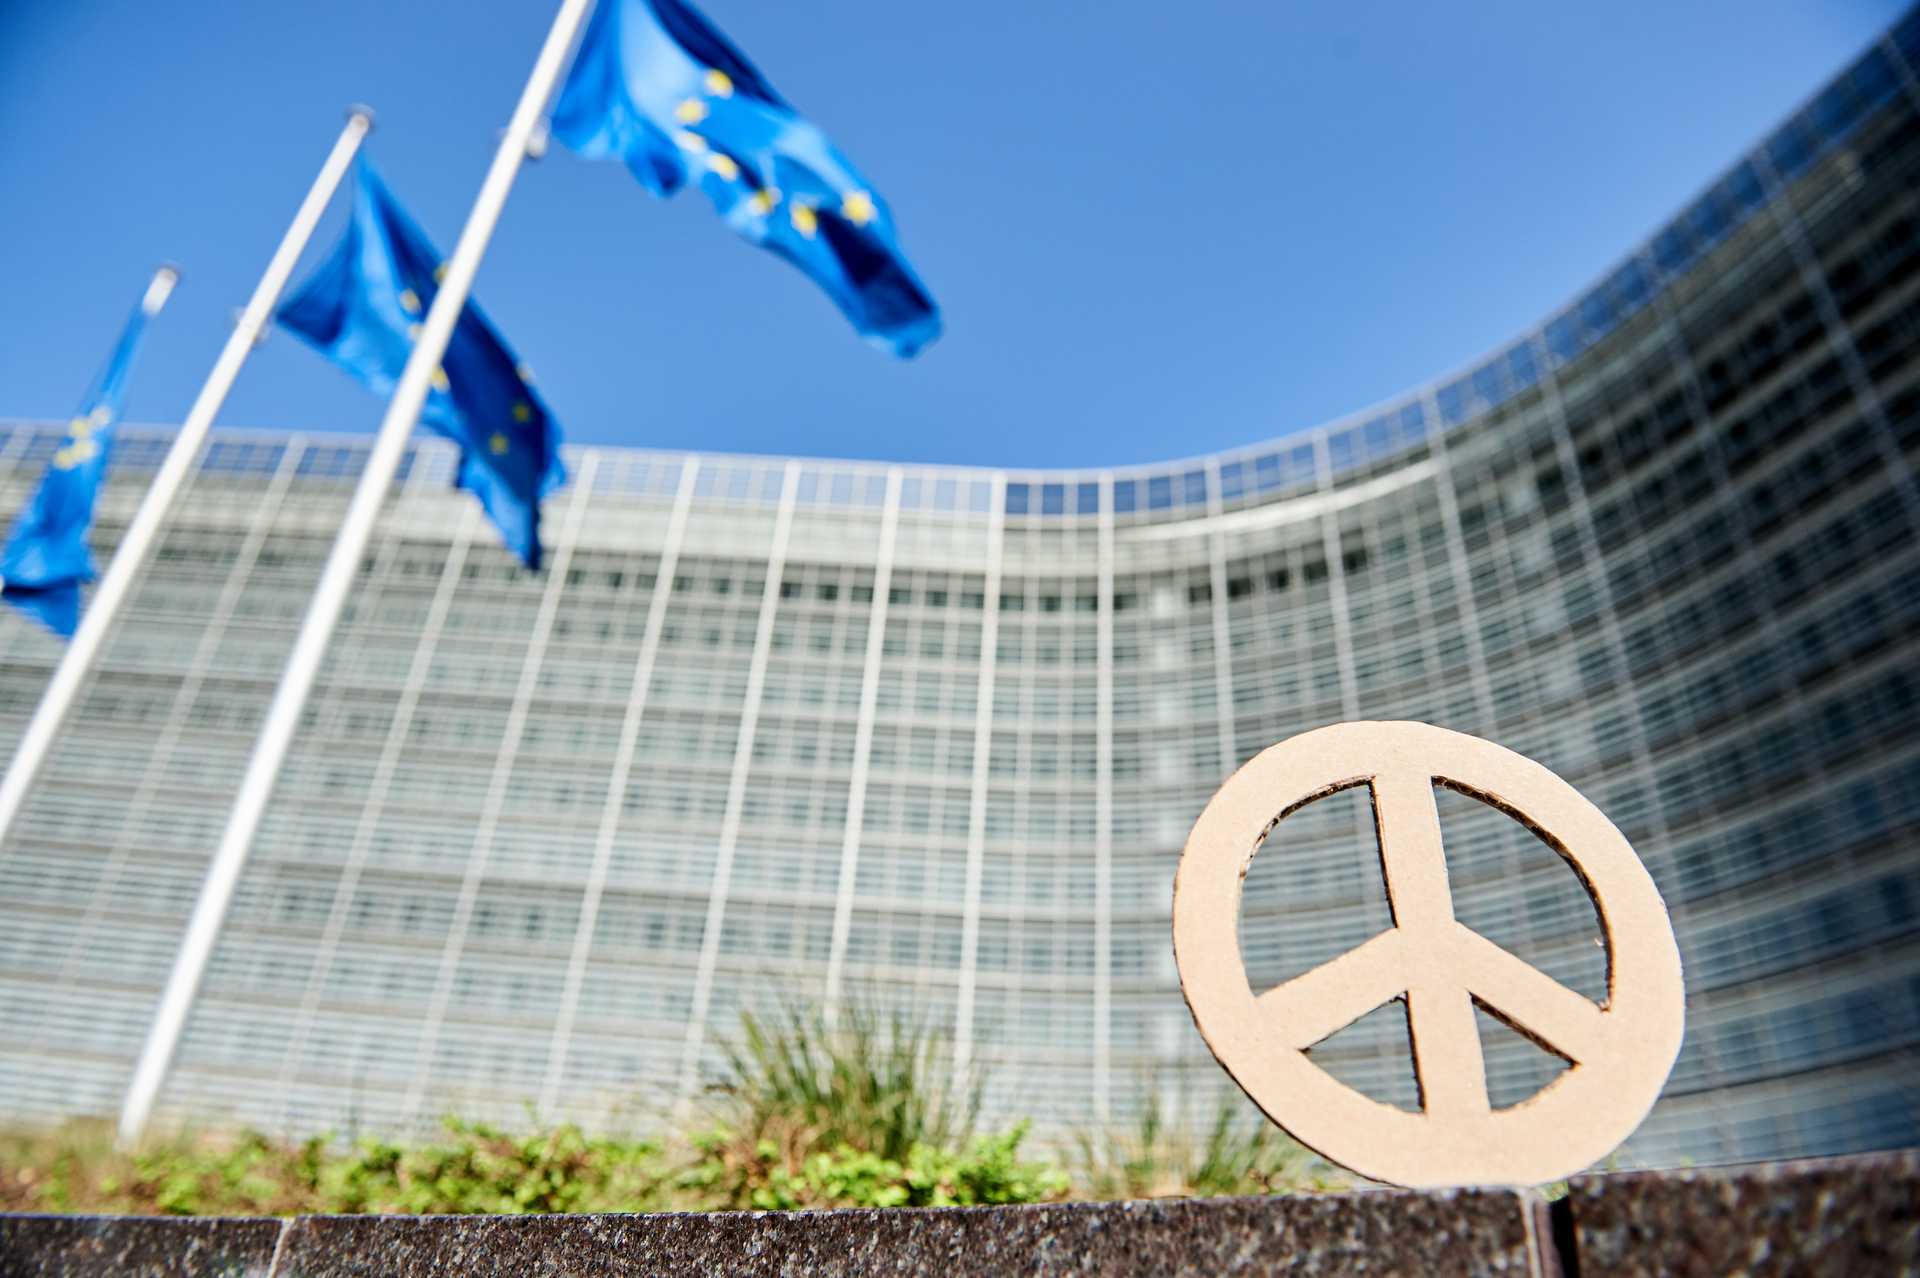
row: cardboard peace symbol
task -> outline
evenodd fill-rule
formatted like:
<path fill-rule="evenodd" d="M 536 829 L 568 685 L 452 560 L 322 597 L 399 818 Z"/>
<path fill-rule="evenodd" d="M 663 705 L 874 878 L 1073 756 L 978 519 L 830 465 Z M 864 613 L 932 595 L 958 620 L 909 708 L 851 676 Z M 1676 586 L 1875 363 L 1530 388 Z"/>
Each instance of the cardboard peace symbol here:
<path fill-rule="evenodd" d="M 1207 804 L 1190 835 L 1176 875 L 1173 920 L 1176 961 L 1194 1022 L 1221 1065 L 1276 1124 L 1329 1159 L 1370 1178 L 1415 1187 L 1475 1183 L 1530 1184 L 1564 1178 L 1600 1160 L 1630 1134 L 1651 1108 L 1676 1058 L 1683 1033 L 1684 995 L 1679 955 L 1668 916 L 1652 879 L 1618 829 L 1592 804 L 1550 770 L 1492 742 L 1416 722 L 1355 722 L 1309 731 L 1265 750 L 1233 775 Z M 1283 816 L 1310 801 L 1361 783 L 1371 788 L 1381 862 L 1394 926 L 1355 949 L 1265 992 L 1251 990 L 1237 940 L 1241 886 L 1252 858 Z M 1438 782 L 1489 803 L 1528 826 L 1572 865 L 1597 906 L 1608 955 L 1608 997 L 1598 1006 L 1455 920 L 1433 787 Z M 1372 1100 L 1330 1077 L 1304 1051 L 1386 1002 L 1405 997 L 1422 1109 L 1412 1113 Z M 1573 1064 L 1528 1101 L 1496 1111 L 1489 1106 L 1475 1003 Z"/>

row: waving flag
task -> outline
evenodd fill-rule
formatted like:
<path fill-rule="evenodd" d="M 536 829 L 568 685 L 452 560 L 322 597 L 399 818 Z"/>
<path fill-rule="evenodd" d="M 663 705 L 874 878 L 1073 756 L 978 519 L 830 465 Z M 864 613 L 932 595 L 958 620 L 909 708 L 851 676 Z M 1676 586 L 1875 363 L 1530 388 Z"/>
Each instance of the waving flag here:
<path fill-rule="evenodd" d="M 727 224 L 743 237 L 791 261 L 826 291 L 865 338 L 896 356 L 910 357 L 938 337 L 941 327 L 937 307 L 902 254 L 888 206 L 824 135 L 790 106 L 727 38 L 682 0 L 599 0 L 552 118 L 552 136 L 585 157 L 621 159 L 647 189 L 664 198 L 696 179 Z"/>
<path fill-rule="evenodd" d="M 298 335 L 381 396 L 392 395 L 435 293 L 443 259 L 364 159 L 358 161 L 356 195 L 351 220 L 336 250 L 277 312 L 277 323 Z M 530 370 L 518 362 L 473 301 L 460 316 L 421 415 L 422 424 L 460 445 L 457 485 L 475 493 L 509 549 L 535 570 L 543 557 L 539 534 L 540 499 L 565 481 L 557 425 L 531 384 Z"/>
<path fill-rule="evenodd" d="M 128 379 L 149 321 L 162 308 L 177 276 L 171 268 L 161 269 L 126 324 L 109 361 L 72 420 L 28 506 L 20 513 L 0 555 L 0 579 L 6 601 L 63 637 L 71 637 L 78 623 L 80 586 L 97 576 L 88 542 L 98 491 L 105 480 L 114 428 L 122 412 Z"/>

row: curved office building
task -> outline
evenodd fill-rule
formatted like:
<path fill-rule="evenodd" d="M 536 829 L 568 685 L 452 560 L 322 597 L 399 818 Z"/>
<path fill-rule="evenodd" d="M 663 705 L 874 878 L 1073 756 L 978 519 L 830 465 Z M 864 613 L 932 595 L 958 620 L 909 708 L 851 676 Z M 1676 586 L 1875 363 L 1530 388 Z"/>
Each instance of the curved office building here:
<path fill-rule="evenodd" d="M 1622 1156 L 1628 1162 L 1704 1161 L 1920 1144 L 1920 216 L 1920 20 L 1912 15 L 1588 293 L 1479 365 L 1350 419 L 1244 450 L 1164 466 L 1041 473 L 582 449 L 548 511 L 551 571 L 520 573 L 449 479 L 449 453 L 422 442 L 383 522 L 197 1004 L 161 1109 L 292 1130 L 407 1127 L 447 1110 L 515 1118 L 525 1103 L 586 1118 L 670 1104 L 710 1075 L 743 1007 L 816 999 L 913 1009 L 949 1030 L 997 1116 L 1030 1115 L 1057 1133 L 1128 1122 L 1155 1091 L 1198 1119 L 1229 1090 L 1181 1001 L 1169 940 L 1171 874 L 1196 811 L 1240 760 L 1304 728 L 1352 718 L 1418 718 L 1498 740 L 1557 769 L 1625 830 L 1666 894 L 1687 968 L 1687 1041 L 1660 1104 Z M 0 863 L 0 1104 L 9 1120 L 116 1109 L 275 680 L 367 445 L 364 438 L 228 433 L 215 441 Z M 1289 816 L 1252 868 L 1240 930 L 1256 989 L 1321 962 L 1389 925 L 1364 791 L 1344 791 Z M 1457 911 L 1467 923 L 1596 998 L 1607 976 L 1595 915 L 1571 870 L 1517 823 L 1461 794 L 1439 796 Z M 1416 1104 L 1403 1011 L 1392 1003 L 1312 1050 L 1315 1062 L 1386 1103 Z M 0 622 L 0 725 L 17 737 L 59 646 L 12 616 Z M 1521 1100 L 1563 1066 L 1489 1018 L 1483 1025 L 1493 1103 Z M 166 441 L 129 430 L 99 531 L 111 543 Z M 8 432 L 4 509 L 20 503 L 59 436 L 52 424 Z"/>

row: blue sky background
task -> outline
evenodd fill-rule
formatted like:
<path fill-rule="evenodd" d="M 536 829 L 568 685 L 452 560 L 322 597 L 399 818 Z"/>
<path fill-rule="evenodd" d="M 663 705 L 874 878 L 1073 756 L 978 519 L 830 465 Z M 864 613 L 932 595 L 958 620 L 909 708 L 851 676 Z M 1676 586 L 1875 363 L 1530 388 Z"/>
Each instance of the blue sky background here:
<path fill-rule="evenodd" d="M 964 4 L 874 0 L 704 0 L 706 11 L 862 167 L 892 204 L 908 250 L 945 309 L 949 333 L 916 361 L 899 363 L 865 346 L 805 278 L 726 232 L 697 192 L 659 203 L 618 168 L 556 152 L 524 172 L 479 278 L 478 296 L 539 379 L 571 441 L 1031 466 L 1135 463 L 1249 442 L 1335 417 L 1462 364 L 1539 319 L 1610 265 L 1899 15 L 1901 0 L 1613 0 L 1609 3 L 1245 0 L 1007 0 Z M 155 262 L 178 261 L 184 282 L 152 333 L 129 400 L 132 420 L 178 421 L 353 100 L 378 110 L 371 154 L 441 247 L 449 250 L 555 6 L 550 0 L 0 0 L 0 416 L 61 418 L 73 409 Z M 277 334 L 249 363 L 221 421 L 234 425 L 370 432 L 382 405 L 293 339 Z M 337 207 L 308 255 L 315 258 L 340 224 Z"/>

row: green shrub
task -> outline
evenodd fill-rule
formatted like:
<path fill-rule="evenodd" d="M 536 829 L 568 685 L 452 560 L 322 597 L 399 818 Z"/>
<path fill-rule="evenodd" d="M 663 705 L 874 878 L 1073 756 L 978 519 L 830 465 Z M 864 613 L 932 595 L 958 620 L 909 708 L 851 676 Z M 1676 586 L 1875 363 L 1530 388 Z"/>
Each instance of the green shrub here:
<path fill-rule="evenodd" d="M 955 1090 L 946 1040 L 916 1023 L 855 1008 L 830 1027 L 819 1013 L 790 1009 L 768 1020 L 744 1019 L 738 1040 L 726 1045 L 730 1079 L 705 1097 L 699 1127 L 663 1140 L 589 1136 L 575 1125 L 540 1127 L 521 1133 L 449 1118 L 437 1138 L 408 1146 L 384 1140 L 277 1142 L 255 1132 L 173 1134 L 129 1152 L 115 1149 L 108 1123 L 77 1121 L 49 1131 L 0 1133 L 0 1210 L 191 1214 L 629 1212 L 637 1211 L 977 1205 L 1058 1200 L 1075 1191 L 1095 1198 L 1261 1193 L 1328 1186 L 1330 1169 L 1242 1106 L 1224 1107 L 1199 1141 L 1165 1122 L 1157 1104 L 1150 1105 L 1133 1131 L 1083 1139 L 1076 1179 L 1046 1157 L 1021 1158 L 1028 1125 L 975 1135 L 979 1090 Z"/>
<path fill-rule="evenodd" d="M 561 1126 L 525 1135 L 449 1120 L 445 1140 L 409 1147 L 369 1138 L 341 1147 L 320 1136 L 297 1144 L 277 1143 L 258 1133 L 181 1135 L 157 1140 L 128 1153 L 114 1150 L 106 1124 L 84 1123 L 0 1140 L 0 1209 L 175 1214 L 440 1213 L 658 1210 L 677 1205 L 668 1187 L 674 1170 L 654 1143 L 589 1138 L 575 1126 Z"/>
<path fill-rule="evenodd" d="M 885 1017 L 858 1002 L 844 1010 L 831 1025 L 819 1009 L 788 1006 L 766 1020 L 743 1013 L 739 1036 L 722 1044 L 729 1066 L 729 1079 L 714 1094 L 730 1126 L 755 1142 L 798 1131 L 815 1148 L 833 1149 L 843 1145 L 899 1162 L 916 1146 L 947 1148 L 966 1144 L 978 1112 L 979 1091 L 958 1092 L 952 1081 L 952 1061 L 946 1037 L 897 1013 Z"/>
<path fill-rule="evenodd" d="M 726 1129 L 715 1129 L 667 1150 L 651 1142 L 591 1138 L 569 1125 L 517 1136 L 486 1125 L 448 1120 L 443 1139 L 412 1147 L 371 1139 L 334 1147 L 321 1137 L 297 1144 L 277 1144 L 255 1132 L 171 1138 L 123 1154 L 114 1150 L 103 1123 L 78 1124 L 0 1141 L 0 1210 L 201 1215 L 324 1213 L 453 1213 L 607 1212 L 963 1205 L 1039 1201 L 1064 1196 L 1070 1181 L 1056 1166 L 1019 1159 L 1025 1125 L 950 1150 L 917 1143 L 899 1160 L 841 1143 L 828 1149 L 767 1140 L 748 1144 Z"/>
<path fill-rule="evenodd" d="M 412 1148 L 366 1139 L 322 1165 L 315 1186 L 328 1212 L 465 1213 L 590 1212 L 659 1210 L 671 1205 L 667 1188 L 672 1171 L 655 1143 L 588 1137 L 577 1126 L 565 1125 L 523 1135 L 450 1119 L 445 1125 L 451 1141 Z"/>
<path fill-rule="evenodd" d="M 729 1205 L 765 1210 L 792 1210 L 833 1207 L 953 1206 L 1048 1201 L 1066 1196 L 1071 1184 L 1065 1173 L 1048 1163 L 1020 1161 L 1019 1149 L 1027 1130 L 1021 1123 L 1003 1134 L 975 1138 L 962 1150 L 946 1150 L 923 1144 L 912 1145 L 903 1161 L 843 1144 L 796 1155 L 771 1139 L 744 1146 L 722 1131 L 704 1145 L 705 1158 L 689 1170 L 686 1181 Z"/>

